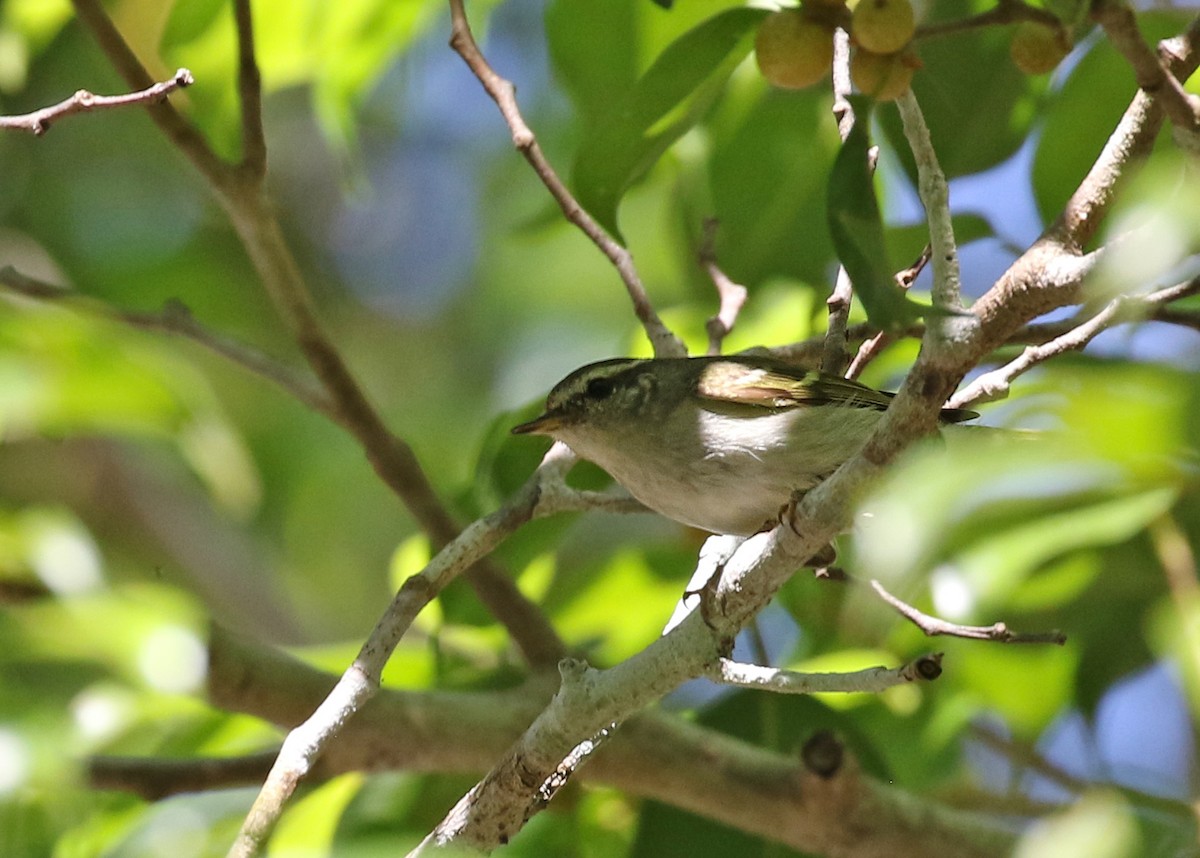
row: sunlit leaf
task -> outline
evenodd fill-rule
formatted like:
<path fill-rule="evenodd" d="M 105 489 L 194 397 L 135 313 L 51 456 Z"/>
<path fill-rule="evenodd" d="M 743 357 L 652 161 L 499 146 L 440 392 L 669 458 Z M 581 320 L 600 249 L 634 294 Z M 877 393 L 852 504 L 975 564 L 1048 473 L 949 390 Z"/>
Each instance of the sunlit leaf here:
<path fill-rule="evenodd" d="M 1064 647 L 1055 646 L 1027 647 L 983 646 L 955 647 L 953 661 L 956 679 L 975 694 L 978 701 L 989 709 L 1001 713 L 1016 732 L 1027 737 L 1034 736 L 1048 725 L 1072 699 L 1074 677 L 1079 659 L 1079 649 L 1068 644 Z M 1036 694 L 1016 693 L 1017 688 L 1037 688 Z"/>
<path fill-rule="evenodd" d="M 725 11 L 678 38 L 591 130 L 577 154 L 572 176 L 578 199 L 605 228 L 618 237 L 617 208 L 624 193 L 672 144 L 705 113 L 719 94 L 725 79 L 750 50 L 752 32 L 766 12 L 744 8 Z"/>
<path fill-rule="evenodd" d="M 1014 858 L 1035 858 L 1046 855 L 1054 855 L 1063 858 L 1128 858 L 1148 854 L 1142 851 L 1137 824 L 1130 807 L 1115 791 L 1094 791 L 1084 796 L 1082 800 L 1062 812 L 1034 824 L 1021 838 L 1014 853 Z"/>
<path fill-rule="evenodd" d="M 271 838 L 271 851 L 286 855 L 290 851 L 331 850 L 342 814 L 361 788 L 364 778 L 363 773 L 351 772 L 328 780 L 300 798 L 288 807 Z"/>

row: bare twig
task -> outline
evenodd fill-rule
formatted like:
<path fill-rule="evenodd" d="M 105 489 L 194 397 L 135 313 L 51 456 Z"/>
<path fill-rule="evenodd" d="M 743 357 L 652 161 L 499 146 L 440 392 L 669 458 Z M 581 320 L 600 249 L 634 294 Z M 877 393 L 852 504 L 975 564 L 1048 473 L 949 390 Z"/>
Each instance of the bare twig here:
<path fill-rule="evenodd" d="M 85 315 L 117 321 L 135 328 L 181 336 L 249 371 L 272 382 L 316 412 L 332 416 L 333 408 L 326 394 L 309 379 L 299 375 L 285 365 L 242 342 L 207 329 L 196 320 L 186 306 L 177 301 L 168 302 L 158 314 L 118 310 L 107 303 L 21 274 L 10 266 L 0 267 L 0 284 L 27 298 L 54 303 Z"/>
<path fill-rule="evenodd" d="M 253 785 L 262 781 L 276 756 L 275 750 L 241 756 L 174 759 L 108 756 L 91 757 L 87 764 L 87 778 L 94 789 L 130 792 L 150 801 L 181 793 Z"/>
<path fill-rule="evenodd" d="M 625 285 L 636 315 L 653 347 L 655 356 L 675 357 L 687 355 L 685 346 L 663 323 L 654 309 L 629 252 L 610 236 L 578 203 L 543 154 L 533 132 L 525 122 L 515 98 L 515 86 L 492 68 L 480 50 L 474 38 L 461 0 L 450 0 L 452 27 L 450 45 L 461 57 L 496 104 L 511 132 L 513 144 L 529 163 L 560 207 L 567 220 L 579 228 L 613 264 Z"/>
<path fill-rule="evenodd" d="M 896 668 L 874 667 L 847 673 L 805 673 L 736 662 L 722 657 L 709 671 L 708 677 L 716 682 L 746 688 L 756 688 L 787 694 L 881 692 L 891 687 L 916 681 L 931 681 L 941 675 L 942 653 L 932 653 Z"/>
<path fill-rule="evenodd" d="M 242 151 L 242 167 L 255 179 L 260 180 L 265 176 L 267 152 L 263 126 L 261 76 L 256 59 L 254 32 L 250 0 L 234 0 L 235 21 L 238 35 L 238 85 L 241 115 Z"/>
<path fill-rule="evenodd" d="M 1194 135 L 1200 132 L 1200 98 L 1187 92 L 1162 59 L 1144 41 L 1138 28 L 1134 12 L 1123 0 L 1101 0 L 1093 5 L 1092 16 L 1103 28 L 1110 42 L 1126 58 L 1133 70 L 1138 86 L 1148 94 L 1154 97 L 1172 123 L 1181 131 Z"/>
<path fill-rule="evenodd" d="M 926 212 L 929 227 L 933 274 L 932 294 L 934 307 L 948 313 L 955 313 L 961 309 L 961 285 L 958 257 L 949 204 L 948 184 L 938 162 L 921 110 L 910 88 L 896 101 L 907 140 L 914 157 L 918 173 L 918 191 Z M 931 327 L 941 334 L 949 325 L 937 325 Z"/>
<path fill-rule="evenodd" d="M 711 355 L 720 355 L 723 339 L 730 333 L 743 306 L 747 297 L 747 291 L 745 287 L 731 280 L 718 265 L 715 253 L 715 239 L 718 223 L 715 218 L 709 218 L 704 221 L 701 243 L 697 259 L 709 276 L 718 294 L 719 302 L 718 312 L 706 321 L 706 330 L 709 340 L 707 353 Z"/>
<path fill-rule="evenodd" d="M 1143 160 L 1152 148 L 1163 120 L 1162 108 L 1151 94 L 1139 90 L 1091 169 L 1071 197 L 1060 216 L 1046 233 L 1048 238 L 1074 250 L 1087 246 L 1094 237 L 1112 203 L 1116 188 L 1126 173 L 1128 164 Z M 1159 49 L 1173 78 L 1186 80 L 1196 69 L 1199 60 L 1196 42 L 1200 35 L 1200 15 L 1181 36 L 1160 42 Z"/>
<path fill-rule="evenodd" d="M 918 27 L 913 41 L 917 41 L 960 33 L 971 30 L 1024 21 L 1033 21 L 1057 28 L 1062 26 L 1061 21 L 1051 13 L 1042 8 L 1028 5 L 1018 0 L 999 0 L 996 8 L 962 19 L 926 24 Z"/>
<path fill-rule="evenodd" d="M 848 762 L 832 778 L 810 777 L 794 754 L 776 752 L 655 708 L 630 717 L 573 778 L 620 789 L 627 795 L 665 802 L 807 853 L 827 853 L 852 830 L 860 852 L 897 858 L 997 858 L 1011 853 L 1012 834 L 989 814 L 945 813 L 945 808 L 922 797 L 918 808 L 911 793 L 888 786 Z M 539 674 L 512 688 L 465 691 L 382 689 L 368 710 L 353 721 L 323 757 L 318 776 L 350 771 L 477 772 L 487 768 L 546 704 L 555 689 L 550 676 Z M 290 728 L 315 707 L 335 678 L 288 655 L 214 633 L 211 645 L 210 695 L 216 705 Z M 812 754 L 801 757 L 808 767 Z"/>
<path fill-rule="evenodd" d="M 926 244 L 916 260 L 907 268 L 898 272 L 894 276 L 897 285 L 906 290 L 911 288 L 913 284 L 930 261 L 932 256 L 932 248 L 930 244 Z"/>
<path fill-rule="evenodd" d="M 556 443 L 524 486 L 503 507 L 471 524 L 441 550 L 422 571 L 406 580 L 345 673 L 313 713 L 289 734 L 241 829 L 230 856 L 248 856 L 257 854 L 280 818 L 285 804 L 324 749 L 351 716 L 378 692 L 383 667 L 415 617 L 443 588 L 529 520 L 579 507 L 581 500 L 565 485 L 564 477 L 576 459 L 564 446 Z"/>
<path fill-rule="evenodd" d="M 848 379 L 857 379 L 869 363 L 879 356 L 896 338 L 895 334 L 880 330 L 872 337 L 862 343 L 845 374 Z M 894 274 L 898 286 L 908 290 L 930 260 L 931 247 L 927 244 L 920 255 L 909 268 Z"/>
<path fill-rule="evenodd" d="M 980 376 L 954 396 L 948 404 L 954 408 L 962 408 L 1007 397 L 1014 379 L 1041 363 L 1066 352 L 1082 349 L 1099 334 L 1115 325 L 1147 317 L 1154 309 L 1200 290 L 1200 277 L 1143 296 L 1119 296 L 1111 300 L 1098 312 L 1080 323 L 1077 316 L 1069 330 L 1043 344 L 1026 347 L 1018 357 L 1002 367 Z"/>
<path fill-rule="evenodd" d="M 847 329 L 853 294 L 853 285 L 844 266 L 839 266 L 834 288 L 827 301 L 828 324 L 824 338 L 821 362 L 821 371 L 830 375 L 842 374 L 847 358 Z M 832 83 L 834 96 L 833 111 L 843 143 L 850 134 L 856 119 L 849 97 L 852 90 L 849 72 L 850 54 L 849 36 L 844 28 L 839 27 L 834 33 L 834 52 L 832 70 Z"/>
<path fill-rule="evenodd" d="M 235 8 L 239 40 L 239 91 L 243 101 L 245 160 L 242 166 L 228 165 L 214 153 L 198 130 L 165 102 L 149 106 L 153 120 L 208 180 L 218 200 L 223 204 L 268 294 L 313 371 L 330 396 L 332 418 L 357 440 L 379 477 L 396 494 L 436 547 L 448 544 L 460 529 L 442 504 L 411 447 L 388 428 L 319 321 L 313 301 L 263 187 L 258 139 L 261 135 L 258 74 L 252 50 L 253 30 L 248 7 L 244 2 Z M 502 622 L 532 665 L 555 662 L 566 649 L 545 616 L 490 562 L 482 561 L 465 576 L 494 617 Z M 97 0 L 73 0 L 78 15 L 119 72 L 134 86 L 149 76 Z"/>
<path fill-rule="evenodd" d="M 26 114 L 14 116 L 0 116 L 0 129 L 6 129 L 26 131 L 38 136 L 44 134 L 55 121 L 73 114 L 162 102 L 177 89 L 187 87 L 194 83 L 193 75 L 187 68 L 180 68 L 171 79 L 156 83 L 138 91 L 121 95 L 107 96 L 96 95 L 87 90 L 79 90 L 71 97 L 51 106 Z"/>
<path fill-rule="evenodd" d="M 852 89 L 850 74 L 850 42 L 848 32 L 840 26 L 834 31 L 832 75 L 832 87 L 834 98 L 833 113 L 838 126 L 839 136 L 843 142 L 847 139 L 854 125 L 856 118 L 852 105 L 849 99 Z"/>
<path fill-rule="evenodd" d="M 846 378 L 856 380 L 869 363 L 879 356 L 894 340 L 894 336 L 887 332 L 881 331 L 861 344 L 845 373 Z"/>
<path fill-rule="evenodd" d="M 209 146 L 203 134 L 168 101 L 148 103 L 147 112 L 160 129 L 210 183 L 216 189 L 228 190 L 234 179 L 232 171 Z M 130 86 L 143 89 L 153 85 L 153 79 L 121 36 L 98 0 L 72 0 L 78 18 L 89 29 L 111 63 Z"/>
<path fill-rule="evenodd" d="M 972 311 L 979 323 L 980 332 L 962 357 L 977 362 L 1003 344 L 1036 316 L 1077 301 L 1083 277 L 1090 269 L 1082 249 L 1093 241 L 1111 206 L 1118 186 L 1132 167 L 1147 157 L 1162 126 L 1163 114 L 1148 94 L 1138 91 L 1105 146 L 1052 225 L 973 306 Z M 1175 77 L 1187 78 L 1200 63 L 1200 51 L 1196 51 L 1196 41 L 1200 36 L 1200 17 L 1196 18 L 1182 35 L 1159 44 Z M 954 378 L 944 378 L 929 395 L 948 393 Z"/>
<path fill-rule="evenodd" d="M 1032 643 L 1036 644 L 1051 643 L 1061 645 L 1066 643 L 1066 635 L 1056 630 L 1034 633 L 1017 633 L 1008 628 L 1004 622 L 998 622 L 988 626 L 969 626 L 952 623 L 924 613 L 889 593 L 877 580 L 872 580 L 870 585 L 883 600 L 915 625 L 928 637 L 941 635 L 1006 643 Z"/>

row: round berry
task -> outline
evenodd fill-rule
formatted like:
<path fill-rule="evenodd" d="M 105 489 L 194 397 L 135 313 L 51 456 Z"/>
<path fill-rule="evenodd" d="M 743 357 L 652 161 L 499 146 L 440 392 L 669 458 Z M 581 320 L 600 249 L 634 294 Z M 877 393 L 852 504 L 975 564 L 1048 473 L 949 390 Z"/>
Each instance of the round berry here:
<path fill-rule="evenodd" d="M 811 20 L 798 10 L 781 10 L 767 16 L 758 29 L 755 40 L 756 61 L 764 77 L 774 85 L 787 88 L 805 88 L 818 82 L 830 71 L 833 54 L 832 31 L 826 26 Z"/>
<path fill-rule="evenodd" d="M 860 48 L 853 53 L 850 64 L 850 74 L 852 82 L 859 91 L 879 101 L 894 101 L 910 88 L 917 63 L 911 58 L 899 53 L 883 55 L 864 50 Z"/>
<path fill-rule="evenodd" d="M 1027 74 L 1033 75 L 1049 73 L 1070 53 L 1071 45 L 1067 34 L 1062 27 L 1053 27 L 1033 21 L 1024 21 L 1015 29 L 1010 46 L 1010 54 L 1016 66 Z"/>

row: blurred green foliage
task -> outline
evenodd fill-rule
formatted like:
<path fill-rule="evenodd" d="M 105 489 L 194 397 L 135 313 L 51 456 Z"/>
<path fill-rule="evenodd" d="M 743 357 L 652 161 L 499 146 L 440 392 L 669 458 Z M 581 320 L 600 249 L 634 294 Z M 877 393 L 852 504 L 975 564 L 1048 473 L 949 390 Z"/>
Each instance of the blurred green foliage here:
<path fill-rule="evenodd" d="M 248 753 L 279 740 L 276 729 L 203 703 L 205 626 L 215 620 L 335 672 L 347 663 L 400 580 L 428 559 L 429 545 L 350 439 L 274 387 L 185 342 L 6 295 L 0 303 L 0 630 L 0 855 L 222 855 L 253 795 L 237 789 L 149 802 L 89 788 L 82 763 L 93 753 L 178 757 Z M 967 427 L 907 457 L 865 500 L 841 551 L 850 572 L 955 621 L 1066 631 L 1066 647 L 1035 649 L 947 639 L 944 677 L 883 695 L 791 700 L 739 691 L 696 709 L 699 722 L 789 754 L 817 729 L 836 730 L 870 772 L 905 789 L 986 800 L 1017 794 L 1021 777 L 971 765 L 969 732 L 985 715 L 1031 746 L 1069 712 L 1093 717 L 1117 681 L 1162 662 L 1177 673 L 1193 719 L 1200 706 L 1200 601 L 1165 582 L 1163 545 L 1197 545 L 1196 458 L 1200 412 L 1196 343 L 1185 332 L 1146 325 L 1022 378 L 987 423 L 1044 430 L 1034 439 Z M 393 428 L 412 445 L 435 486 L 464 522 L 494 509 L 531 471 L 544 448 L 507 434 L 558 376 L 588 359 L 647 351 L 612 268 L 556 211 L 483 98 L 464 108 L 455 98 L 478 85 L 444 48 L 449 16 L 434 0 L 299 2 L 255 1 L 272 173 L 286 228 L 327 327 Z M 751 294 L 727 349 L 794 342 L 820 332 L 836 262 L 826 200 L 839 143 L 827 91 L 771 92 L 745 57 L 759 12 L 725 0 L 682 0 L 669 12 L 647 0 L 549 0 L 542 30 L 524 26 L 540 5 L 470 3 L 472 21 L 504 73 L 530 81 L 518 93 L 546 151 L 598 219 L 624 236 L 663 318 L 699 351 L 716 301 L 695 259 L 703 217 L 718 216 L 717 259 Z M 126 309 L 153 311 L 178 298 L 208 327 L 245 339 L 289 364 L 301 364 L 232 231 L 200 180 L 136 110 L 67 119 L 42 139 L 0 136 L 0 262 Z M 1072 63 L 1051 79 L 1022 77 L 1009 62 L 1004 27 L 928 41 L 915 85 L 943 166 L 952 177 L 983 174 L 1023 149 L 1033 157 L 1027 193 L 1048 221 L 1070 195 L 1134 91 L 1132 74 L 1102 39 L 1085 39 Z M 528 525 L 495 554 L 571 645 L 607 666 L 657 638 L 692 569 L 701 537 L 651 516 L 575 515 Z M 410 152 L 421 131 L 478 159 L 472 265 L 432 312 L 408 307 L 405 272 L 423 260 L 392 258 L 397 293 L 384 309 L 357 292 L 338 265 L 340 216 L 382 188 L 363 187 L 368 167 Z M 342 776 L 307 790 L 289 807 L 271 854 L 394 855 L 414 845 L 473 781 L 470 777 L 401 774 Z M 503 855 L 784 855 L 778 847 L 607 788 L 571 787 Z M 172 99 L 221 154 L 238 155 L 234 30 L 227 2 L 126 0 L 110 6 L 119 28 L 156 75 L 189 65 L 198 83 Z M 927 653 L 931 642 L 865 593 L 797 575 L 778 599 L 795 632 L 774 663 L 809 670 L 853 670 Z M 124 88 L 63 2 L 9 0 L 0 11 L 0 111 L 20 114 L 82 89 L 114 93 Z M 412 689 L 496 687 L 521 670 L 504 634 L 466 587 L 456 584 L 423 615 L 386 670 L 385 684 Z M 1165 214 L 1171 236 L 1111 262 L 1089 295 L 1143 289 L 1192 260 L 1200 247 L 1194 176 L 1166 142 L 1118 206 L 1118 226 Z M 1032 830 L 1019 855 L 1131 855 L 1195 840 L 1188 816 L 1148 813 L 1144 796 L 1106 784 Z M 871 131 L 899 172 L 853 188 L 881 201 L 865 263 L 907 265 L 925 242 L 923 228 L 896 216 L 913 171 L 893 106 L 879 105 Z M 915 343 L 898 342 L 868 368 L 869 383 L 893 384 L 915 356 Z M 993 236 L 988 217 L 955 208 L 960 243 Z M 926 20 L 952 20 L 990 7 L 982 1 L 936 0 Z M 1143 17 L 1149 34 L 1175 33 L 1185 18 L 1166 11 Z M 1173 748 L 1195 784 L 1194 729 Z M 582 465 L 572 479 L 599 488 L 608 478 Z"/>

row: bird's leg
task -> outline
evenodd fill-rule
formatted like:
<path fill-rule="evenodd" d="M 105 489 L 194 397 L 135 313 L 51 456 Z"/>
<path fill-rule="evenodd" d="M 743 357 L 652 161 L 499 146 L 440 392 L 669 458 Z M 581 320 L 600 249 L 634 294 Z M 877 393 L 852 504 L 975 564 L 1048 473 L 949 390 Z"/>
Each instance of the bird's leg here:
<path fill-rule="evenodd" d="M 765 524 L 763 529 L 772 529 L 777 525 L 785 524 L 798 536 L 802 536 L 796 525 L 796 511 L 805 494 L 804 490 L 795 490 L 789 500 L 781 508 L 775 520 Z M 835 547 L 832 543 L 828 543 L 805 561 L 803 566 L 818 569 L 822 569 L 832 566 L 837 556 Z"/>

